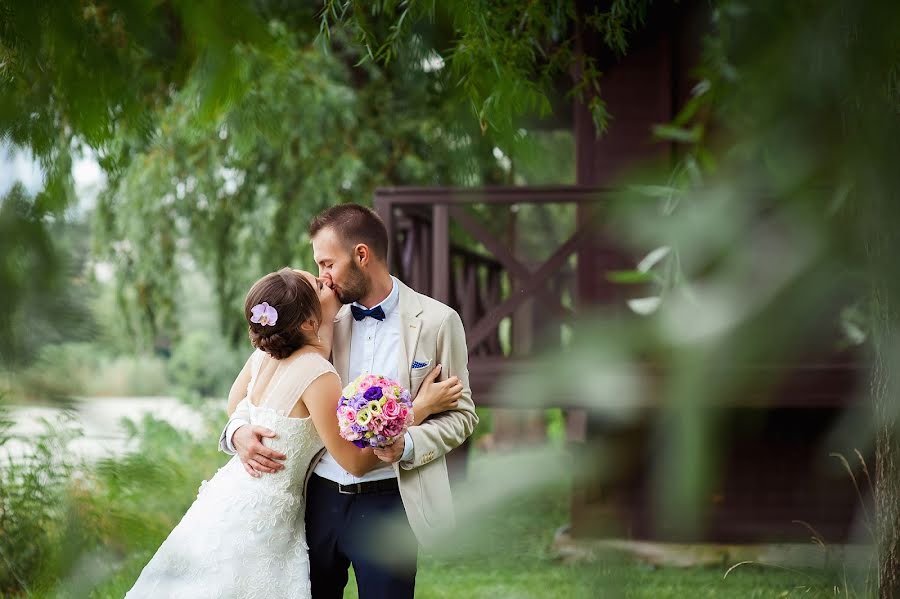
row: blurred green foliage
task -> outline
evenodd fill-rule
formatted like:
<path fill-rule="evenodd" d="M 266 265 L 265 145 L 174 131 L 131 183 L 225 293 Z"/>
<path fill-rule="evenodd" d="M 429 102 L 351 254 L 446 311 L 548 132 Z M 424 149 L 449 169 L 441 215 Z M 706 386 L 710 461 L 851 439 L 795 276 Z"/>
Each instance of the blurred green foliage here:
<path fill-rule="evenodd" d="M 67 527 L 71 514 L 68 503 L 67 488 L 76 467 L 72 461 L 61 457 L 67 453 L 66 444 L 78 434 L 72 430 L 67 417 L 60 417 L 59 421 L 47 424 L 45 432 L 30 440 L 28 452 L 14 459 L 4 459 L 0 469 L 0 592 L 7 596 L 30 590 L 63 569 L 70 567 L 63 542 L 69 532 Z M 10 441 L 4 437 L 0 442 L 1 449 Z"/>
<path fill-rule="evenodd" d="M 233 350 L 224 339 L 215 336 L 206 331 L 194 331 L 185 336 L 176 347 L 167 363 L 168 371 L 172 381 L 184 392 L 193 392 L 203 397 L 211 397 L 226 398 L 234 378 L 243 366 L 250 351 Z"/>
<path fill-rule="evenodd" d="M 218 428 L 211 427 L 194 436 L 149 417 L 128 426 L 138 451 L 128 456 L 87 464 L 72 458 L 59 443 L 78 434 L 61 435 L 52 425 L 45 436 L 32 442 L 25 458 L 0 468 L 0 483 L 5 491 L 0 508 L 0 581 L 0 596 L 39 599 L 119 599 L 126 593 L 150 558 L 193 501 L 202 478 L 209 478 L 226 458 L 215 451 L 212 439 Z M 595 597 L 599 591 L 610 597 L 673 598 L 696 594 L 721 597 L 832 596 L 828 581 L 807 573 L 747 568 L 722 579 L 724 568 L 660 569 L 610 556 L 599 563 L 561 563 L 548 548 L 559 524 L 565 520 L 570 504 L 570 472 L 563 466 L 569 457 L 554 450 L 543 456 L 510 454 L 480 457 L 472 463 L 472 488 L 485 488 L 502 473 L 522 472 L 539 459 L 558 465 L 541 483 L 525 483 L 523 490 L 505 499 L 501 510 L 490 504 L 465 518 L 459 537 L 442 549 L 421 552 L 417 580 L 417 597 Z M 479 493 L 461 491 L 461 504 L 478 503 Z M 357 596 L 352 579 L 347 594 Z M 210 412 L 211 425 L 220 411 Z"/>
<path fill-rule="evenodd" d="M 574 0 L 554 0 L 543 2 L 495 1 L 487 5 L 474 0 L 461 0 L 440 3 L 349 0 L 326 0 L 320 17 L 322 33 L 329 37 L 334 26 L 344 26 L 365 50 L 367 59 L 389 64 L 411 55 L 447 66 L 445 74 L 446 89 L 470 107 L 483 133 L 491 130 L 508 137 L 518 130 L 521 117 L 550 116 L 561 94 L 578 97 L 589 107 L 598 133 L 604 132 L 610 118 L 602 96 L 599 57 L 580 54 L 574 23 L 579 22 L 586 30 L 599 34 L 606 48 L 619 55 L 627 52 L 630 35 L 642 26 L 652 3 L 648 0 L 617 0 L 599 5 L 580 5 Z"/>
<path fill-rule="evenodd" d="M 387 69 L 371 64 L 353 69 L 360 56 L 335 35 L 329 52 L 304 32 L 290 31 L 283 22 L 272 21 L 269 26 L 271 42 L 265 53 L 250 47 L 234 51 L 241 70 L 252 74 L 253 88 L 232 104 L 219 120 L 197 122 L 194 106 L 198 91 L 188 85 L 160 113 L 159 131 L 126 168 L 112 180 L 98 207 L 98 239 L 103 257 L 114 263 L 122 291 L 118 300 L 125 311 L 141 314 L 139 336 L 154 343 L 160 334 L 187 333 L 185 314 L 192 304 L 177 304 L 180 274 L 191 263 L 211 282 L 219 328 L 231 344 L 244 337 L 241 315 L 243 295 L 256 278 L 285 264 L 312 267 L 306 227 L 312 216 L 329 205 L 348 200 L 367 201 L 376 186 L 390 184 L 459 184 L 472 174 L 478 145 L 486 143 L 457 124 L 457 108 L 429 91 L 436 79 L 410 60 Z"/>
<path fill-rule="evenodd" d="M 70 342 L 45 345 L 31 364 L 8 375 L 8 392 L 10 400 L 66 400 L 75 397 L 116 396 L 122 397 L 171 395 L 176 391 L 171 381 L 176 380 L 170 375 L 168 362 L 161 357 L 142 353 L 115 353 L 96 342 Z M 229 385 L 234 373 L 228 370 L 220 383 Z M 182 389 L 199 392 L 198 388 L 182 383 Z M 227 362 L 222 366 L 226 368 L 232 363 Z M 201 362 L 206 358 L 198 357 Z"/>
<path fill-rule="evenodd" d="M 101 259 L 113 262 L 120 287 L 116 302 L 127 337 L 145 349 L 169 350 L 185 319 L 178 295 L 180 272 L 200 270 L 212 283 L 219 328 L 232 344 L 243 335 L 235 312 L 245 289 L 262 271 L 310 261 L 304 223 L 322 207 L 344 200 L 367 201 L 376 185 L 471 185 L 521 181 L 496 155 L 494 148 L 527 163 L 528 134 L 514 119 L 527 113 L 548 116 L 568 92 L 590 99 L 600 129 L 605 121 L 596 63 L 576 56 L 572 27 L 575 2 L 530 3 L 523 12 L 514 1 L 480 7 L 464 1 L 441 5 L 335 2 L 297 4 L 274 0 L 228 2 L 222 6 L 179 0 L 156 2 L 14 2 L 0 6 L 0 140 L 29 149 L 42 165 L 46 185 L 28 204 L 35 227 L 21 230 L 19 245 L 52 272 L 44 227 L 73 203 L 72 162 L 85 146 L 93 150 L 110 184 L 98 203 L 95 250 Z M 650 3 L 645 0 L 615 0 L 606 11 L 592 10 L 588 22 L 617 53 L 626 51 L 628 34 L 639 27 Z M 0 291 L 12 298 L 14 310 L 27 305 L 19 278 L 0 279 Z M 20 340 L 6 332 L 12 324 L 0 319 L 4 347 L 15 348 Z M 559 172 L 535 177 L 539 181 L 569 181 L 572 175 Z M 577 67 L 580 75 L 570 86 L 557 84 Z M 53 288 L 39 279 L 35 287 L 48 296 Z M 536 151 L 538 170 L 551 164 Z M 562 170 L 571 171 L 571 161 L 562 161 Z"/>
<path fill-rule="evenodd" d="M 90 288 L 82 277 L 89 250 L 89 227 L 68 224 L 63 218 L 51 218 L 40 213 L 35 201 L 20 184 L 15 184 L 0 201 L 0 291 L 4 300 L 4 308 L 0 313 L 0 364 L 19 366 L 29 363 L 46 344 L 89 339 L 94 331 L 92 316 L 88 307 Z"/>
<path fill-rule="evenodd" d="M 123 558 L 138 555 L 143 561 L 165 538 L 195 498 L 200 479 L 209 476 L 226 461 L 211 438 L 218 433 L 221 411 L 206 404 L 201 408 L 208 417 L 202 430 L 186 432 L 149 416 L 140 421 L 128 423 L 127 430 L 136 451 L 124 457 L 113 457 L 94 463 L 84 461 L 71 452 L 70 443 L 82 435 L 65 416 L 47 425 L 44 434 L 21 440 L 13 453 L 5 453 L 12 440 L 0 438 L 0 523 L 0 596 L 72 598 L 87 597 L 98 583 L 114 575 Z"/>

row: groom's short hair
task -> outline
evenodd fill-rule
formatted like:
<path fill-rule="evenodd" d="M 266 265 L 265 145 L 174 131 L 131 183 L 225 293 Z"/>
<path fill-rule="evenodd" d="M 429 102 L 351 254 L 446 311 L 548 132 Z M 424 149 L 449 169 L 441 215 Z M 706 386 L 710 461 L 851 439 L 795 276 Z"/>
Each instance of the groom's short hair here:
<path fill-rule="evenodd" d="M 383 262 L 387 262 L 388 241 L 388 233 L 382 220 L 374 210 L 357 204 L 347 203 L 333 206 L 323 211 L 313 218 L 309 226 L 309 237 L 313 237 L 323 229 L 332 228 L 350 249 L 360 243 L 367 245 L 377 258 Z"/>

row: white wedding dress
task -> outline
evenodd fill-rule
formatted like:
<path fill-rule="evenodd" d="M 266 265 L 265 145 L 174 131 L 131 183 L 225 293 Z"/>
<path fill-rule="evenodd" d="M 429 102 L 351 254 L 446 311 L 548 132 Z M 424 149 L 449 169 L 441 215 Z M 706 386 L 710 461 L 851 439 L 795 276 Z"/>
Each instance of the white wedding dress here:
<path fill-rule="evenodd" d="M 262 361 L 269 359 L 259 350 L 251 359 L 252 373 L 247 395 L 237 408 L 252 424 L 266 427 L 277 433 L 276 439 L 264 439 L 267 445 L 287 455 L 283 470 L 256 478 L 249 476 L 236 455 L 209 480 L 202 483 L 195 501 L 144 569 L 125 599 L 161 598 L 172 599 L 249 599 L 265 597 L 271 599 L 306 599 L 310 597 L 308 548 L 305 540 L 304 503 L 304 481 L 311 461 L 324 446 L 310 418 L 292 418 L 286 416 L 310 383 L 324 373 L 336 371 L 329 362 L 316 353 L 300 354 L 278 366 L 257 406 L 249 401 Z"/>

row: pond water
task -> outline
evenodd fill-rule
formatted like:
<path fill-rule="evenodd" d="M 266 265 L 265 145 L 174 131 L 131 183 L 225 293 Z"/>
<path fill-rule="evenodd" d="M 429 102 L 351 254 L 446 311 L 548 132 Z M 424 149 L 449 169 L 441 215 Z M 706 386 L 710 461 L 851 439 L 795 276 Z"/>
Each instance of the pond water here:
<path fill-rule="evenodd" d="M 125 454 L 133 450 L 135 441 L 128 438 L 126 429 L 121 421 L 125 418 L 140 421 L 145 414 L 152 414 L 157 418 L 168 422 L 177 428 L 206 434 L 204 418 L 198 411 L 173 397 L 94 397 L 81 399 L 74 403 L 71 409 L 42 405 L 11 405 L 8 410 L 14 424 L 8 433 L 12 437 L 0 450 L 0 461 L 22 455 L 29 446 L 28 439 L 48 431 L 45 422 L 69 428 L 80 428 L 84 434 L 68 443 L 68 449 L 78 456 L 92 460 Z M 223 425 L 226 419 L 223 409 L 222 415 Z"/>

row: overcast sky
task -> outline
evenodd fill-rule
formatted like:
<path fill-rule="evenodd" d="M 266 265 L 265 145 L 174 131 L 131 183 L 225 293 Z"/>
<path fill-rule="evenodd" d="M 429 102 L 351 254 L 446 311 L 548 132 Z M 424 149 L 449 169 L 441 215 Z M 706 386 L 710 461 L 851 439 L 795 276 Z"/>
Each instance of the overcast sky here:
<path fill-rule="evenodd" d="M 21 182 L 31 195 L 37 193 L 43 186 L 43 177 L 40 167 L 29 152 L 0 144 L 0 198 L 2 198 L 17 181 Z M 81 211 L 93 208 L 97 194 L 105 182 L 105 178 L 93 154 L 88 151 L 87 155 L 76 159 L 73 165 L 73 176 L 78 197 L 78 206 L 74 208 Z"/>

